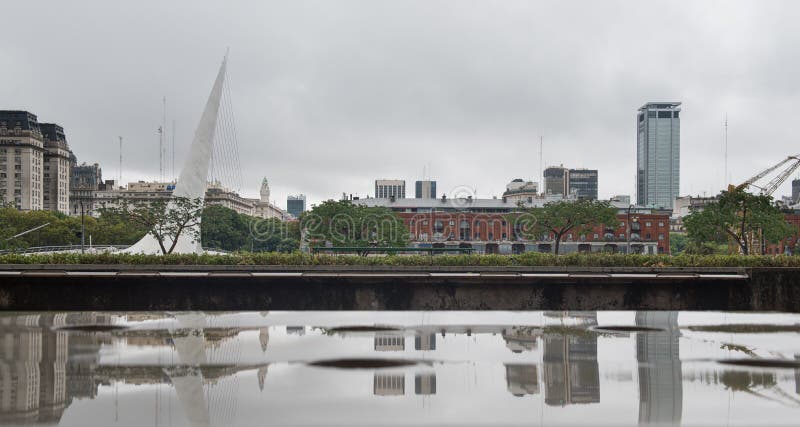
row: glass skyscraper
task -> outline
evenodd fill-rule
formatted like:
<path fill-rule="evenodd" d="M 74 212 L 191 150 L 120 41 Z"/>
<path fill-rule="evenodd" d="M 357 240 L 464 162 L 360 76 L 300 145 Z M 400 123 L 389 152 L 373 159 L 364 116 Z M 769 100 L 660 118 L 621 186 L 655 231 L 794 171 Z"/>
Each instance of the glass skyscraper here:
<path fill-rule="evenodd" d="M 671 209 L 675 199 L 679 193 L 680 159 L 680 102 L 655 102 L 646 104 L 639 109 L 637 116 L 637 204 L 645 206 L 652 206 Z"/>

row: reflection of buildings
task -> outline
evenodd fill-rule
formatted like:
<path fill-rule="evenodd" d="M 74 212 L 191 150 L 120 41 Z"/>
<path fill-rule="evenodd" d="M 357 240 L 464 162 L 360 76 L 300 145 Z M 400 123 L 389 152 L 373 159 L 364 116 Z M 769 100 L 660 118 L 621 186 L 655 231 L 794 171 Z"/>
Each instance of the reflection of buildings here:
<path fill-rule="evenodd" d="M 800 369 L 796 369 L 795 372 L 795 382 L 796 394 L 800 394 Z M 795 360 L 800 360 L 800 355 L 795 355 Z"/>
<path fill-rule="evenodd" d="M 301 336 L 305 335 L 305 327 L 303 326 L 286 326 L 286 331 L 287 335 L 296 335 Z"/>
<path fill-rule="evenodd" d="M 435 373 L 427 373 L 423 374 L 415 374 L 415 395 L 432 395 L 436 394 L 436 377 Z"/>
<path fill-rule="evenodd" d="M 73 398 L 96 396 L 97 384 L 93 377 L 93 369 L 96 365 L 99 347 L 98 338 L 94 336 L 74 335 L 52 328 L 80 322 L 87 315 L 46 313 L 18 316 L 0 316 L 0 423 L 57 423 Z M 109 323 L 111 318 L 94 316 L 95 323 Z"/>
<path fill-rule="evenodd" d="M 405 338 L 403 335 L 387 334 L 376 334 L 374 340 L 374 351 L 403 351 L 405 348 Z"/>
<path fill-rule="evenodd" d="M 531 351 L 536 349 L 538 340 L 541 335 L 541 329 L 535 327 L 525 326 L 513 326 L 509 329 L 504 329 L 502 332 L 502 336 L 506 343 L 506 345 L 513 353 L 520 353 L 524 351 Z"/>
<path fill-rule="evenodd" d="M 579 330 L 572 334 L 568 332 L 550 333 L 544 333 L 544 368 L 545 404 L 562 406 L 572 404 L 598 403 L 600 399 L 599 370 L 597 358 L 597 336 L 593 331 Z M 597 325 L 596 313 L 580 313 L 580 322 L 587 326 Z"/>
<path fill-rule="evenodd" d="M 682 415 L 682 370 L 679 354 L 679 339 L 680 333 L 677 320 L 678 312 L 636 312 L 636 325 L 662 329 L 664 332 L 648 332 L 638 333 L 636 337 L 637 345 L 637 360 L 639 364 L 639 394 L 640 398 L 639 413 L 639 425 L 652 424 L 675 425 L 680 424 Z"/>
<path fill-rule="evenodd" d="M 383 374 L 375 373 L 374 375 L 373 394 L 379 396 L 402 396 L 405 392 L 405 378 L 404 374 Z"/>
<path fill-rule="evenodd" d="M 537 394 L 540 392 L 538 380 L 538 374 L 536 365 L 532 364 L 506 364 L 506 381 L 508 391 L 514 395 L 519 397 L 528 394 Z"/>
<path fill-rule="evenodd" d="M 436 336 L 434 332 L 429 334 L 422 334 L 415 336 L 415 350 L 423 351 L 436 350 Z"/>

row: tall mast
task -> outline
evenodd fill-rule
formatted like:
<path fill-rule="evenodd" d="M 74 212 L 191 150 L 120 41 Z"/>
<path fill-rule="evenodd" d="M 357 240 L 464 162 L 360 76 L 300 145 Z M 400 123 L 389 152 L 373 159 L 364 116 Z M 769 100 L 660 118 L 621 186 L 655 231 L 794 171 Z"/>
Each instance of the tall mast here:
<path fill-rule="evenodd" d="M 543 166 L 543 138 L 544 137 L 540 136 L 539 165 L 539 179 L 540 179 L 539 183 L 539 187 L 538 191 L 541 193 L 544 193 L 544 189 Z"/>
<path fill-rule="evenodd" d="M 118 180 L 117 187 L 121 186 L 122 182 L 122 149 L 123 141 L 122 143 L 123 137 L 119 135 L 119 165 L 118 176 Z"/>
<path fill-rule="evenodd" d="M 165 176 L 166 162 L 164 156 L 165 156 L 164 139 L 164 133 L 166 130 L 166 98 L 164 95 L 163 100 L 163 110 L 162 125 L 160 128 L 159 149 L 160 171 L 160 181 L 164 183 Z"/>
<path fill-rule="evenodd" d="M 730 180 L 728 176 L 728 122 L 727 113 L 725 113 L 724 124 L 724 183 L 723 188 L 726 188 Z"/>
<path fill-rule="evenodd" d="M 172 173 L 173 181 L 177 179 L 175 175 L 175 120 L 173 120 L 172 123 L 172 152 L 171 156 L 172 160 Z"/>

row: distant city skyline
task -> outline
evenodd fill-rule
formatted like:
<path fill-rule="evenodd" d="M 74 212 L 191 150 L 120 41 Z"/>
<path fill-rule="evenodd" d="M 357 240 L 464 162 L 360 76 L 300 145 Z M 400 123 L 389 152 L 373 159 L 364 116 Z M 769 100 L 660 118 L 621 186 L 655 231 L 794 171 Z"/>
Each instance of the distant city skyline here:
<path fill-rule="evenodd" d="M 458 187 L 476 188 L 478 197 L 499 196 L 514 177 L 540 183 L 539 136 L 543 137 L 543 163 L 599 170 L 598 198 L 636 194 L 636 132 L 630 112 L 651 100 L 680 100 L 687 119 L 682 124 L 680 195 L 715 194 L 729 182 L 724 176 L 724 117 L 728 117 L 728 173 L 735 183 L 795 152 L 794 132 L 775 123 L 791 123 L 800 62 L 788 54 L 800 37 L 793 22 L 800 5 L 791 1 L 757 2 L 673 2 L 658 7 L 619 1 L 582 4 L 507 2 L 496 4 L 444 2 L 426 5 L 345 1 L 334 4 L 274 3 L 221 8 L 216 3 L 199 1 L 186 5 L 151 3 L 110 6 L 100 0 L 85 0 L 70 4 L 17 2 L 5 9 L 9 16 L 34 16 L 48 32 L 30 32 L 24 19 L 10 19 L 0 30 L 8 40 L 25 33 L 25 43 L 0 46 L 0 63 L 10 84 L 0 89 L 1 109 L 28 110 L 62 126 L 79 162 L 99 163 L 108 177 L 118 177 L 118 136 L 123 136 L 123 182 L 159 179 L 158 143 L 164 96 L 167 101 L 167 139 L 176 134 L 176 169 L 181 167 L 220 55 L 230 46 L 230 86 L 241 148 L 243 196 L 257 197 L 260 178 L 269 176 L 275 201 L 293 194 L 306 193 L 309 206 L 347 191 L 361 196 L 371 194 L 374 177 L 397 177 L 411 182 L 425 178 L 420 173 L 426 165 L 440 195 Z M 774 196 L 791 194 L 788 180 Z"/>

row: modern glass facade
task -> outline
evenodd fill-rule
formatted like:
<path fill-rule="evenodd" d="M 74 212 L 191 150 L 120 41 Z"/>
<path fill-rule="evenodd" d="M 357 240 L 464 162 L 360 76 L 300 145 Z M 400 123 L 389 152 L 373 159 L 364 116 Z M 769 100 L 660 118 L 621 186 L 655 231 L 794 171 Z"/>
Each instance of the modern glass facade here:
<path fill-rule="evenodd" d="M 659 103 L 655 102 L 646 104 L 639 109 L 637 116 L 637 204 L 645 206 L 651 206 L 672 209 L 675 198 L 679 195 L 680 157 L 680 102 Z"/>

